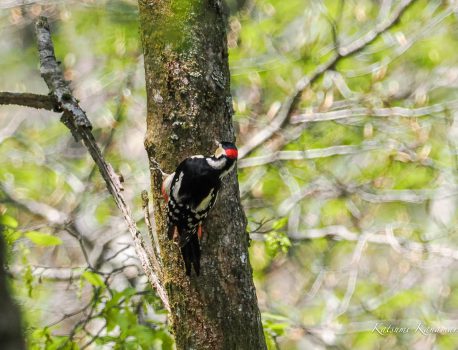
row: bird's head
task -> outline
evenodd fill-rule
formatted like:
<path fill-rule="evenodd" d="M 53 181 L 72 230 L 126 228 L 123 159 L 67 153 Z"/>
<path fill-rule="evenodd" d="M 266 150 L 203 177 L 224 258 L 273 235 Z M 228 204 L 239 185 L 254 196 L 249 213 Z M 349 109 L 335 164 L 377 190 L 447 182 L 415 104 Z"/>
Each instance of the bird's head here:
<path fill-rule="evenodd" d="M 232 142 L 220 141 L 222 142 L 216 141 L 218 147 L 215 152 L 214 156 L 217 158 L 224 156 L 232 160 L 236 160 L 238 156 L 238 151 L 236 146 Z"/>

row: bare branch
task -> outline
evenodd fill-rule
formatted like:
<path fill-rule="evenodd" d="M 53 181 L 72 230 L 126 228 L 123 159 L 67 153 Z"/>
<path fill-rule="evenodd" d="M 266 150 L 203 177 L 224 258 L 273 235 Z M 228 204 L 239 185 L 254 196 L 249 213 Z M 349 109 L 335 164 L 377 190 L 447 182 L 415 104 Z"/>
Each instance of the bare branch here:
<path fill-rule="evenodd" d="M 285 215 L 300 201 L 307 197 L 320 194 L 320 198 L 336 198 L 342 194 L 342 190 L 338 188 L 333 183 L 326 179 L 321 177 L 303 187 L 298 191 L 294 193 L 289 197 L 282 202 L 278 208 L 279 215 Z"/>
<path fill-rule="evenodd" d="M 32 266 L 31 269 L 32 276 L 42 279 L 58 281 L 70 281 L 79 279 L 84 271 L 85 271 L 85 267 L 70 267 L 66 268 L 58 267 Z M 24 272 L 26 268 L 22 266 L 14 266 L 9 270 L 13 276 L 21 276 Z"/>
<path fill-rule="evenodd" d="M 434 189 L 408 190 L 385 190 L 374 192 L 374 193 L 365 191 L 361 188 L 356 188 L 353 192 L 360 196 L 363 200 L 368 202 L 375 203 L 401 202 L 416 203 L 421 203 L 434 198 L 438 199 L 441 198 L 446 198 L 451 196 L 455 196 L 458 194 L 457 190 L 447 193 L 442 193 L 438 194 L 438 191 Z"/>
<path fill-rule="evenodd" d="M 376 27 L 368 32 L 362 37 L 345 46 L 341 47 L 339 51 L 339 56 L 346 57 L 352 55 L 360 51 L 373 42 L 382 34 L 397 24 L 401 17 L 408 8 L 415 3 L 415 0 L 404 0 L 393 13 L 392 15 L 380 23 L 376 25 Z"/>
<path fill-rule="evenodd" d="M 70 224 L 71 225 L 65 225 L 64 230 L 69 234 L 78 241 L 86 263 L 91 270 L 94 270 L 94 267 L 89 257 L 85 244 L 85 237 L 78 231 L 73 228 L 74 225 Z"/>
<path fill-rule="evenodd" d="M 263 156 L 246 158 L 239 161 L 238 166 L 240 168 L 254 167 L 271 163 L 281 160 L 300 160 L 322 158 L 337 155 L 347 155 L 379 149 L 381 146 L 376 143 L 368 143 L 360 145 L 345 145 L 333 146 L 325 148 L 313 149 L 301 151 L 279 151 Z"/>
<path fill-rule="evenodd" d="M 52 327 L 62 322 L 67 319 L 77 315 L 83 313 L 93 304 L 93 300 L 91 299 L 85 306 L 80 309 L 74 311 L 69 313 L 64 314 L 61 318 L 55 321 L 54 321 L 46 326 L 48 328 Z"/>
<path fill-rule="evenodd" d="M 14 203 L 15 205 L 25 209 L 31 213 L 35 215 L 39 216 L 43 218 L 48 222 L 57 225 L 62 225 L 67 222 L 69 218 L 67 214 L 56 209 L 45 203 L 39 202 L 29 199 L 26 200 L 18 197 L 14 191 L 5 183 L 0 183 L 0 190 L 3 194 L 3 200 L 9 201 Z"/>
<path fill-rule="evenodd" d="M 269 139 L 286 124 L 296 109 L 298 104 L 305 89 L 311 85 L 323 75 L 327 71 L 335 68 L 336 64 L 342 59 L 348 57 L 357 53 L 376 40 L 379 36 L 387 31 L 397 23 L 403 14 L 416 0 L 404 0 L 398 8 L 394 11 L 392 15 L 362 37 L 347 45 L 339 48 L 338 54 L 337 52 L 326 62 L 315 69 L 309 76 L 305 76 L 297 82 L 295 90 L 291 96 L 286 99 L 276 116 L 269 125 L 250 138 L 248 142 L 239 149 L 239 159 L 243 158 L 251 153 Z"/>
<path fill-rule="evenodd" d="M 107 325 L 106 322 L 104 323 L 96 333 L 92 335 L 91 333 L 90 337 L 91 335 L 91 339 L 85 344 L 80 348 L 82 350 L 87 348 L 99 338 L 102 332 L 106 329 Z"/>
<path fill-rule="evenodd" d="M 300 189 L 286 199 L 279 205 L 278 209 L 279 215 L 286 215 L 300 201 L 307 197 L 314 196 L 318 196 L 321 198 L 336 198 L 345 195 L 355 195 L 366 202 L 373 203 L 405 202 L 412 203 L 422 203 L 431 199 L 441 199 L 458 195 L 458 189 L 444 191 L 440 191 L 433 189 L 427 189 L 409 190 L 405 189 L 395 190 L 388 189 L 384 190 L 375 190 L 364 184 L 351 185 L 337 184 L 325 178 L 320 177 Z"/>
<path fill-rule="evenodd" d="M 389 228 L 370 233 L 366 238 L 366 242 L 377 244 L 388 245 L 395 248 L 393 249 L 399 253 L 402 248 L 402 253 L 406 252 L 419 253 L 427 253 L 458 261 L 458 249 L 455 249 L 437 244 L 423 243 L 416 242 L 402 238 L 396 237 L 390 232 L 385 231 L 388 230 L 392 230 L 392 227 Z M 348 241 L 358 242 L 360 239 L 360 234 L 352 232 L 345 226 L 329 226 L 323 228 L 315 229 L 311 229 L 298 233 L 290 234 L 289 237 L 294 240 L 299 240 L 325 238 Z M 393 245 L 393 240 L 397 241 L 395 245 Z"/>
<path fill-rule="evenodd" d="M 40 58 L 40 70 L 43 78 L 46 82 L 51 92 L 55 97 L 63 110 L 62 122 L 67 126 L 75 137 L 82 140 L 96 164 L 102 176 L 106 183 L 107 188 L 114 199 L 116 204 L 121 211 L 133 239 L 136 251 L 144 271 L 153 287 L 154 286 L 166 309 L 170 309 L 166 293 L 157 275 L 158 271 L 156 271 L 149 257 L 145 242 L 132 217 L 131 212 L 122 194 L 123 188 L 117 175 L 110 164 L 106 162 L 91 132 L 91 125 L 84 112 L 79 106 L 77 101 L 73 96 L 63 76 L 54 54 L 54 50 L 51 35 L 47 18 L 41 16 L 36 24 L 36 28 L 38 47 Z"/>
<path fill-rule="evenodd" d="M 343 298 L 335 311 L 337 313 L 328 316 L 328 320 L 334 320 L 345 313 L 349 306 L 352 297 L 355 291 L 359 272 L 359 265 L 365 245 L 367 240 L 370 235 L 369 233 L 364 233 L 359 235 L 358 239 L 352 258 L 351 264 L 352 268 L 349 275 L 345 294 Z"/>
<path fill-rule="evenodd" d="M 56 101 L 51 96 L 35 94 L 31 93 L 20 93 L 4 92 L 0 92 L 0 105 L 17 105 L 35 108 L 40 109 L 54 110 L 57 106 Z"/>
<path fill-rule="evenodd" d="M 246 180 L 241 183 L 240 184 L 240 196 L 243 197 L 249 193 L 259 182 L 265 175 L 267 173 L 267 169 L 263 167 L 259 167 L 261 168 L 256 168 L 255 170 L 251 171 L 249 176 Z M 239 163 L 237 167 L 240 167 Z"/>
<path fill-rule="evenodd" d="M 67 81 L 64 78 L 60 66 L 60 62 L 57 61 L 55 55 L 48 21 L 46 17 L 40 17 L 36 23 L 36 31 L 39 55 L 40 57 L 40 72 L 48 87 L 51 95 L 55 98 L 58 104 L 64 112 L 64 114 L 70 114 L 72 117 L 76 127 L 80 127 L 91 128 L 91 124 L 88 119 L 85 113 L 78 104 L 78 101 L 73 97 L 72 92 Z"/>
<path fill-rule="evenodd" d="M 422 117 L 444 112 L 448 110 L 453 110 L 458 109 L 458 100 L 454 100 L 452 101 L 419 108 L 405 108 L 401 107 L 383 108 L 374 108 L 360 107 L 321 113 L 314 111 L 308 112 L 291 117 L 291 123 L 309 122 L 326 121 L 357 117 L 400 117 L 413 118 Z"/>
<path fill-rule="evenodd" d="M 433 31 L 436 26 L 438 25 L 448 17 L 452 15 L 456 12 L 456 4 L 452 4 L 442 12 L 425 23 L 418 29 L 406 36 L 406 42 L 395 49 L 393 54 L 384 56 L 380 61 L 369 65 L 368 66 L 364 65 L 361 67 L 353 67 L 349 70 L 342 71 L 346 77 L 352 78 L 365 75 L 375 71 L 382 67 L 387 66 L 404 54 L 411 47 Z"/>

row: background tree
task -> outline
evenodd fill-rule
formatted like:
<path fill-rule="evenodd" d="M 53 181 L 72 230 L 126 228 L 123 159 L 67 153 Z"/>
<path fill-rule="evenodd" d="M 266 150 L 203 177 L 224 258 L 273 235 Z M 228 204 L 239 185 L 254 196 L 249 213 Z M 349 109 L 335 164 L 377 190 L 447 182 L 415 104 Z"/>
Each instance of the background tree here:
<path fill-rule="evenodd" d="M 9 288 L 7 284 L 7 280 L 5 268 L 6 264 L 6 258 L 5 245 L 3 235 L 4 228 L 0 224 L 0 308 L 2 311 L 2 316 L 0 322 L 0 345 L 2 349 L 9 350 L 18 350 L 25 349 L 23 335 L 22 336 L 20 310 L 14 303 L 10 295 Z"/>

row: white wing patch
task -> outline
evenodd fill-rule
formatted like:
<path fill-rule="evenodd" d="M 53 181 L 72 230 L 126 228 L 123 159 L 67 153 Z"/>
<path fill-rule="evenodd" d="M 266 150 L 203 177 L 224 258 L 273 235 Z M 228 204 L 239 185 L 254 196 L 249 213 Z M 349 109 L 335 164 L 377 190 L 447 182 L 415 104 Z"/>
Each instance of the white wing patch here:
<path fill-rule="evenodd" d="M 169 198 L 170 198 L 170 194 L 171 184 L 175 173 L 171 173 L 173 174 L 168 175 L 166 179 L 163 182 L 162 188 L 163 194 L 164 196 L 164 194 Z"/>
<path fill-rule="evenodd" d="M 209 205 L 214 196 L 214 191 L 212 188 L 209 193 L 200 203 L 195 209 L 196 212 L 200 212 L 208 208 Z"/>
<path fill-rule="evenodd" d="M 202 155 L 195 155 L 190 158 L 204 158 L 204 156 Z"/>
<path fill-rule="evenodd" d="M 172 193 L 175 200 L 178 200 L 179 198 L 179 192 L 181 185 L 184 174 L 185 173 L 181 172 L 178 178 L 173 185 L 173 193 Z"/>
<path fill-rule="evenodd" d="M 210 158 L 206 158 L 207 163 L 213 168 L 218 170 L 223 168 L 226 165 L 227 159 L 223 157 L 222 158 L 215 160 L 214 160 Z"/>

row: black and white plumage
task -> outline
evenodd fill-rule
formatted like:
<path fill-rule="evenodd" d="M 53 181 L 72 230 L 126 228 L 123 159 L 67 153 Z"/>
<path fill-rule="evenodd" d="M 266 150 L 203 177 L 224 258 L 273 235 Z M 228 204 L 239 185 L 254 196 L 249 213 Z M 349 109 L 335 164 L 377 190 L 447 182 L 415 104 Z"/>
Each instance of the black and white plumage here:
<path fill-rule="evenodd" d="M 224 177 L 232 170 L 237 159 L 237 147 L 231 142 L 221 142 L 214 155 L 207 157 L 201 155 L 193 156 L 182 161 L 174 172 L 165 179 L 162 186 L 162 191 L 167 203 L 168 226 L 167 230 L 169 239 L 174 239 L 180 247 L 185 265 L 187 275 L 191 275 L 191 266 L 198 276 L 200 272 L 200 261 L 201 253 L 199 241 L 201 234 L 201 226 L 215 202 Z"/>

